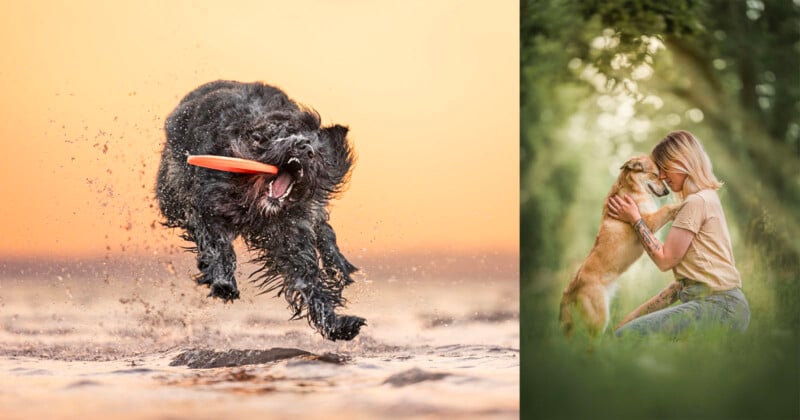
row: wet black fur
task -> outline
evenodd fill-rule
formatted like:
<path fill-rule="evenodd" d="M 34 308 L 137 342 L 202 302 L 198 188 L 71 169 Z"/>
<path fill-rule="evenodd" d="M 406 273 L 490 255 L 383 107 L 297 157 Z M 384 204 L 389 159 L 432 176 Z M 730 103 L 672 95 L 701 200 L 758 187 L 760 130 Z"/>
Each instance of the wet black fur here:
<path fill-rule="evenodd" d="M 236 259 L 232 242 L 239 235 L 256 255 L 252 261 L 262 266 L 250 278 L 266 292 L 276 291 L 287 300 L 294 319 L 304 318 L 328 340 L 351 340 L 365 323 L 364 318 L 334 314 L 334 309 L 344 305 L 343 288 L 352 282 L 351 274 L 358 270 L 339 252 L 334 231 L 328 222 L 327 204 L 345 185 L 355 157 L 346 137 L 348 128 L 338 125 L 321 127 L 318 113 L 297 104 L 279 89 L 265 84 L 216 81 L 201 86 L 188 94 L 165 121 L 166 141 L 158 174 L 156 192 L 166 226 L 183 229 L 183 238 L 196 244 L 192 250 L 197 253 L 197 283 L 210 286 L 210 295 L 228 301 L 240 298 L 235 277 Z M 267 197 L 273 176 L 238 174 L 187 165 L 187 156 L 204 154 L 240 157 L 278 166 L 281 174 L 291 174 L 295 183 L 284 201 Z"/>

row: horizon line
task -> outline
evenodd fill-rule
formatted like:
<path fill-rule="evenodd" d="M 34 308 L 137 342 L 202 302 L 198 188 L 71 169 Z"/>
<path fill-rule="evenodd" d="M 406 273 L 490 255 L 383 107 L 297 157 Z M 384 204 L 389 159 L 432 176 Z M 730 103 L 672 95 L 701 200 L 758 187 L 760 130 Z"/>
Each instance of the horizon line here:
<path fill-rule="evenodd" d="M 359 254 L 347 258 L 358 267 L 362 273 L 389 278 L 399 276 L 414 278 L 449 277 L 456 276 L 462 278 L 509 277 L 519 278 L 520 259 L 518 250 L 512 251 L 495 250 L 480 252 L 463 251 L 455 252 L 408 251 L 365 255 Z M 140 254 L 99 254 L 77 257 L 58 255 L 52 256 L 30 255 L 0 255 L 0 276 L 6 277 L 10 276 L 59 277 L 74 275 L 123 276 L 151 276 L 174 275 L 178 272 L 196 272 L 194 254 L 187 252 L 152 255 Z M 238 269 L 248 274 L 257 267 L 247 258 L 241 258 L 238 263 Z"/>

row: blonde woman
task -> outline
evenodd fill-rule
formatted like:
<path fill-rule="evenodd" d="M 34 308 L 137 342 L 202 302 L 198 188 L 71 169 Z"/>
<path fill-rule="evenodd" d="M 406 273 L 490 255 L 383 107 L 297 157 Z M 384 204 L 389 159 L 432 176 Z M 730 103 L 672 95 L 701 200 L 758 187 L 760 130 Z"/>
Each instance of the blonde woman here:
<path fill-rule="evenodd" d="M 661 333 L 675 336 L 690 328 L 722 327 L 742 331 L 747 328 L 750 318 L 749 306 L 741 288 L 741 277 L 736 268 L 726 221 L 716 190 L 722 185 L 714 175 L 709 157 L 697 139 L 688 131 L 673 131 L 656 145 L 652 152 L 652 157 L 659 169 L 659 176 L 681 200 L 681 206 L 663 245 L 649 230 L 642 220 L 637 206 L 630 197 L 614 196 L 609 201 L 609 215 L 633 226 L 649 256 L 661 271 L 672 269 L 676 279 L 668 287 L 626 316 L 617 327 L 617 335 Z M 671 307 L 679 299 L 680 304 Z"/>

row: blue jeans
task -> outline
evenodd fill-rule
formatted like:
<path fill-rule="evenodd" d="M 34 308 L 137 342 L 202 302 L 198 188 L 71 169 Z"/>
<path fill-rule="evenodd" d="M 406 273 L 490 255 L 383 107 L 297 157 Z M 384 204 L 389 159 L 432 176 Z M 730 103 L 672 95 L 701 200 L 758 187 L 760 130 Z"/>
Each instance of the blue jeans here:
<path fill-rule="evenodd" d="M 689 329 L 701 330 L 714 328 L 725 329 L 742 332 L 746 330 L 750 320 L 750 311 L 748 303 L 741 289 L 737 288 L 721 292 L 712 292 L 707 285 L 689 280 L 681 280 L 683 286 L 678 295 L 681 304 L 657 311 L 637 318 L 625 325 L 616 332 L 616 336 L 633 335 L 664 334 L 674 337 Z"/>

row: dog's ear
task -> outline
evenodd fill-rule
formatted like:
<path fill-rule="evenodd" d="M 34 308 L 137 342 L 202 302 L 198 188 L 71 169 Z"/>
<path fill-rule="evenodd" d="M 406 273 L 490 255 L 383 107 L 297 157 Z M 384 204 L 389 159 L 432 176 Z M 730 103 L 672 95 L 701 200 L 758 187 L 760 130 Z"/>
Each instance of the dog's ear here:
<path fill-rule="evenodd" d="M 326 127 L 321 130 L 322 137 L 326 138 L 329 146 L 327 149 L 328 174 L 332 180 L 332 183 L 338 185 L 347 182 L 347 177 L 355 158 L 354 152 L 346 138 L 348 132 L 348 128 L 337 124 L 332 126 Z"/>
<path fill-rule="evenodd" d="M 327 135 L 330 139 L 332 143 L 336 144 L 343 143 L 349 130 L 347 127 L 336 124 L 332 126 L 323 128 L 323 130 Z"/>
<path fill-rule="evenodd" d="M 642 161 L 636 158 L 631 158 L 633 159 L 628 160 L 624 165 L 619 168 L 622 169 L 620 170 L 625 169 L 637 172 L 643 172 L 644 170 L 644 165 Z"/>

